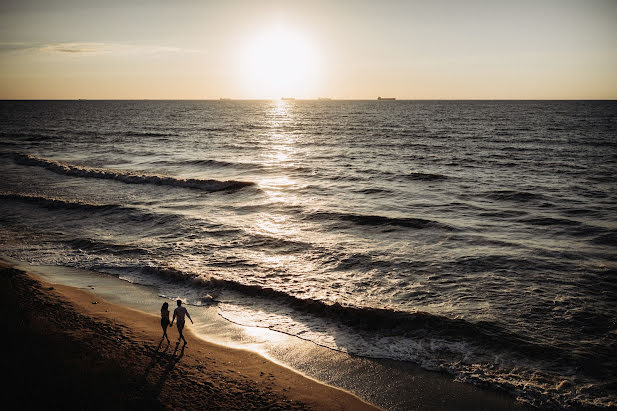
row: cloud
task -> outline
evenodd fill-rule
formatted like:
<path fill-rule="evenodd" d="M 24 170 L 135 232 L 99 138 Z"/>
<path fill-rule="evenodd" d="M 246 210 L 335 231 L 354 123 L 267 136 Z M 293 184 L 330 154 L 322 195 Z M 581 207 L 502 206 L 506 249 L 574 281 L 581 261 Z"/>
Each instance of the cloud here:
<path fill-rule="evenodd" d="M 85 53 L 101 53 L 107 51 L 107 47 L 102 43 L 57 43 L 53 44 L 48 44 L 41 46 L 33 48 L 33 50 L 41 52 L 50 53 L 72 53 L 76 54 Z"/>
<path fill-rule="evenodd" d="M 24 50 L 30 48 L 26 43 L 14 42 L 0 42 L 0 52 L 19 51 Z"/>
<path fill-rule="evenodd" d="M 140 45 L 116 43 L 77 42 L 73 43 L 50 43 L 39 47 L 37 51 L 51 53 L 85 53 L 108 54 L 120 54 L 129 55 L 175 53 L 201 53 L 202 51 L 198 50 L 167 46 L 149 45 Z"/>
<path fill-rule="evenodd" d="M 170 46 L 148 45 L 95 42 L 66 42 L 64 43 L 51 43 L 37 44 L 15 43 L 0 43 L 0 51 L 5 52 L 18 51 L 35 53 L 56 54 L 89 55 L 109 54 L 126 55 L 147 55 L 166 54 L 173 53 L 182 54 L 205 53 L 201 50 L 182 48 Z"/>

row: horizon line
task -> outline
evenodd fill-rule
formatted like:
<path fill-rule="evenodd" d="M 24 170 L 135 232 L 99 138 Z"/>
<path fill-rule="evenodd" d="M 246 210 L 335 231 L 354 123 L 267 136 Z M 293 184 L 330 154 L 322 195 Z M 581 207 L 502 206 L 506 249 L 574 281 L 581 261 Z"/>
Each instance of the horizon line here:
<path fill-rule="evenodd" d="M 393 100 L 379 100 L 376 98 L 321 98 L 253 98 L 205 98 L 201 99 L 197 98 L 34 98 L 10 99 L 0 98 L 2 102 L 13 101 L 216 101 L 220 102 L 241 101 L 283 101 L 287 102 L 304 101 L 319 101 L 323 102 L 334 101 L 376 101 L 389 103 L 399 101 L 617 101 L 617 97 L 613 98 L 416 98 L 396 98 Z"/>

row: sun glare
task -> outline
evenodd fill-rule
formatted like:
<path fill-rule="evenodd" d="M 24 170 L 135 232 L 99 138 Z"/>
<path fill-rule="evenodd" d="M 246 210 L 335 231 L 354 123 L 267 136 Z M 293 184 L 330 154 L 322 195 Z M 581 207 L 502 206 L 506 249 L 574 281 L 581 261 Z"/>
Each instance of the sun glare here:
<path fill-rule="evenodd" d="M 305 36 L 295 30 L 288 28 L 277 27 L 255 34 L 255 36 L 248 40 L 241 52 L 238 66 L 240 77 L 244 83 L 245 93 L 253 98 L 310 97 L 313 93 L 313 89 L 319 73 L 319 66 L 318 57 L 315 49 Z"/>

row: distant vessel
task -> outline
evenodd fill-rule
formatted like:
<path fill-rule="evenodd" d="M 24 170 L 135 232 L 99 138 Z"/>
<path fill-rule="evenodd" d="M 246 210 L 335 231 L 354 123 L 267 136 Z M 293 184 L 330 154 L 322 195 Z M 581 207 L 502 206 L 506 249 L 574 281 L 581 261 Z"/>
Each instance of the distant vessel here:
<path fill-rule="evenodd" d="M 333 99 L 326 97 L 325 97 L 319 97 L 318 100 L 323 101 L 329 101 Z"/>
<path fill-rule="evenodd" d="M 220 101 L 229 101 L 232 99 L 230 98 L 220 98 Z"/>
<path fill-rule="evenodd" d="M 281 100 L 288 101 L 293 101 L 296 99 L 292 97 L 282 97 Z"/>
<path fill-rule="evenodd" d="M 396 100 L 396 98 L 392 97 L 378 97 L 377 100 Z"/>

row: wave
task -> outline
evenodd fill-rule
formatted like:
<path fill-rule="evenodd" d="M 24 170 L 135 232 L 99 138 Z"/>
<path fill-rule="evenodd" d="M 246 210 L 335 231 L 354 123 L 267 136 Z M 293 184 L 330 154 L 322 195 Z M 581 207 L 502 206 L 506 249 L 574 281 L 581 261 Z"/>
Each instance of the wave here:
<path fill-rule="evenodd" d="M 353 191 L 360 194 L 373 195 L 391 195 L 393 194 L 392 190 L 387 189 L 383 188 L 366 188 L 362 189 L 355 190 Z"/>
<path fill-rule="evenodd" d="M 69 199 L 30 194 L 10 192 L 0 192 L 0 200 L 5 200 L 29 203 L 50 209 L 71 210 L 76 210 L 88 212 L 103 212 L 107 214 L 115 214 L 124 222 L 134 223 L 139 222 L 150 222 L 157 225 L 164 224 L 169 224 L 182 217 L 178 215 L 174 214 L 150 212 L 136 207 L 126 206 L 118 204 L 98 204 Z"/>
<path fill-rule="evenodd" d="M 201 276 L 172 268 L 151 266 L 141 269 L 148 274 L 154 274 L 170 282 L 191 283 L 198 292 L 197 302 L 204 305 L 218 304 L 222 317 L 232 322 L 269 328 L 331 348 L 363 356 L 409 361 L 431 370 L 437 370 L 451 374 L 456 379 L 485 387 L 489 386 L 511 393 L 524 402 L 539 406 L 559 408 L 584 405 L 597 400 L 592 392 L 601 387 L 602 375 L 611 375 L 615 369 L 615 362 L 606 363 L 606 370 L 599 374 L 587 365 L 591 361 L 595 361 L 592 354 L 575 353 L 565 346 L 547 341 L 535 341 L 523 334 L 519 334 L 491 321 L 474 322 L 418 311 L 411 312 L 387 308 L 365 307 L 332 303 L 309 298 L 300 298 L 280 290 L 256 284 L 244 284 L 234 280 Z M 243 312 L 243 305 L 248 304 L 255 310 L 270 312 L 274 317 L 258 318 L 257 326 L 250 318 L 235 320 L 233 306 L 244 300 L 238 308 Z M 581 381 L 575 385 L 564 385 L 562 380 L 571 378 L 573 369 L 585 370 L 576 375 Z M 336 342 L 320 337 L 323 329 L 336 328 Z M 282 312 L 290 324 L 281 324 L 275 319 Z M 294 322 L 316 325 L 311 329 L 293 326 Z M 234 298 L 233 293 L 239 294 L 240 299 Z M 279 305 L 287 308 L 281 311 Z M 233 294 L 220 294 L 226 291 Z M 572 395 L 576 389 L 576 398 Z"/>
<path fill-rule="evenodd" d="M 0 192 L 0 200 L 17 201 L 32 204 L 50 209 L 71 210 L 77 210 L 89 212 L 107 212 L 106 215 L 114 214 L 123 221 L 134 223 L 139 222 L 153 222 L 157 224 L 170 224 L 177 220 L 185 219 L 183 215 L 157 212 L 150 212 L 143 208 L 116 204 L 99 204 L 61 198 L 30 194 L 10 192 Z M 313 246 L 309 243 L 253 233 L 249 233 L 243 230 L 224 226 L 213 230 L 206 230 L 207 236 L 218 237 L 235 237 L 239 239 L 219 244 L 220 249 L 237 247 L 262 249 L 279 250 L 291 253 L 303 251 Z M 115 248 L 106 243 L 93 245 L 96 240 L 79 238 L 69 241 L 69 245 L 75 248 L 96 252 L 109 248 Z M 237 265 L 238 261 L 226 261 L 218 264 Z M 213 261 L 212 265 L 216 265 Z"/>
<path fill-rule="evenodd" d="M 258 169 L 262 167 L 257 164 L 243 163 L 209 159 L 195 159 L 191 160 L 178 161 L 168 160 L 164 160 L 154 161 L 149 164 L 170 165 L 174 165 L 181 166 L 185 165 L 202 166 L 217 168 L 228 168 L 226 167 L 241 169 Z"/>
<path fill-rule="evenodd" d="M 344 176 L 337 174 L 330 179 L 335 180 L 347 180 L 351 181 L 366 180 L 370 180 L 374 179 L 374 176 L 379 176 L 390 181 L 402 179 L 416 181 L 439 181 L 448 179 L 449 177 L 442 174 L 418 172 L 412 172 L 405 174 L 401 174 L 390 171 L 372 168 L 363 168 L 357 171 L 361 176 Z"/>
<path fill-rule="evenodd" d="M 195 179 L 184 179 L 163 175 L 144 174 L 135 172 L 80 166 L 68 163 L 46 159 L 27 154 L 19 153 L 13 153 L 14 162 L 23 165 L 43 167 L 58 174 L 79 177 L 105 179 L 120 181 L 129 184 L 144 184 L 161 185 L 197 189 L 213 192 L 216 191 L 235 190 L 254 185 L 254 182 L 239 181 L 231 180 L 227 181 Z"/>
<path fill-rule="evenodd" d="M 9 192 L 0 192 L 0 199 L 24 202 L 40 205 L 49 208 L 71 209 L 90 210 L 108 210 L 116 208 L 121 208 L 122 206 L 115 204 L 98 204 L 58 198 L 39 195 Z"/>
<path fill-rule="evenodd" d="M 27 141 L 46 141 L 56 139 L 60 139 L 61 136 L 54 134 L 49 134 L 37 132 L 33 131 L 34 132 L 6 132 L 0 133 L 0 137 L 6 138 L 6 137 L 10 138 L 14 138 L 20 140 L 20 142 Z"/>
<path fill-rule="evenodd" d="M 436 228 L 455 232 L 456 228 L 450 225 L 436 221 L 419 218 L 407 217 L 391 217 L 376 215 L 367 215 L 348 213 L 326 212 L 314 212 L 307 215 L 305 218 L 312 219 L 317 219 L 336 220 L 350 222 L 362 226 L 394 226 L 417 229 Z"/>
<path fill-rule="evenodd" d="M 591 241 L 593 244 L 602 245 L 613 246 L 617 246 L 617 230 L 611 230 L 610 232 L 600 235 L 592 239 Z"/>
<path fill-rule="evenodd" d="M 121 133 L 123 135 L 129 137 L 176 137 L 179 135 L 178 134 L 162 132 L 142 131 L 128 130 L 130 131 L 125 131 Z M 114 133 L 110 133 L 108 134 L 112 134 Z"/>
<path fill-rule="evenodd" d="M 66 243 L 75 249 L 84 250 L 97 253 L 107 253 L 119 255 L 131 254 L 146 255 L 151 254 L 148 250 L 128 244 L 119 244 L 85 238 L 76 238 L 71 240 L 66 241 Z"/>
<path fill-rule="evenodd" d="M 580 208 L 574 208 L 572 209 L 566 209 L 562 211 L 563 214 L 575 216 L 586 215 L 592 215 L 597 214 L 597 211 L 592 209 Z"/>
<path fill-rule="evenodd" d="M 545 226 L 578 226 L 582 224 L 580 221 L 573 220 L 561 218 L 545 217 L 530 217 L 521 219 L 517 221 L 524 223 L 532 225 Z"/>
<path fill-rule="evenodd" d="M 502 190 L 498 191 L 490 192 L 487 195 L 489 198 L 497 200 L 505 201 L 526 202 L 543 199 L 543 196 L 539 194 L 531 192 L 511 190 Z"/>
<path fill-rule="evenodd" d="M 572 269 L 573 263 L 564 259 L 557 261 L 545 258 L 541 258 L 533 254 L 528 254 L 525 258 L 504 254 L 494 254 L 490 255 L 485 255 L 463 256 L 453 260 L 443 261 L 442 266 L 447 273 L 449 269 L 458 273 L 475 273 L 488 272 L 498 270 L 507 270 L 517 272 L 525 272 L 531 267 L 539 271 L 562 270 Z"/>
<path fill-rule="evenodd" d="M 189 282 L 211 291 L 223 289 L 237 292 L 245 296 L 261 298 L 270 301 L 276 301 L 299 312 L 322 318 L 333 319 L 357 330 L 378 331 L 383 335 L 413 337 L 425 337 L 429 332 L 431 336 L 449 340 L 458 340 L 463 339 L 492 349 L 499 348 L 523 352 L 527 355 L 542 358 L 549 353 L 554 357 L 566 355 L 557 347 L 544 345 L 531 342 L 527 339 L 504 329 L 495 323 L 484 321 L 473 323 L 462 319 L 450 318 L 420 311 L 410 312 L 386 308 L 364 307 L 325 302 L 320 300 L 300 298 L 280 290 L 255 284 L 246 284 L 231 280 L 213 277 L 206 278 L 169 267 L 148 266 L 141 269 L 146 274 L 155 275 L 169 281 L 178 282 Z M 207 302 L 222 302 L 211 299 Z"/>
<path fill-rule="evenodd" d="M 517 217 L 528 214 L 528 212 L 521 210 L 514 210 L 509 209 L 505 210 L 501 210 L 481 212 L 477 215 L 484 217 L 489 217 L 508 218 Z"/>
<path fill-rule="evenodd" d="M 280 250 L 289 253 L 295 253 L 304 251 L 312 247 L 312 244 L 306 242 L 293 240 L 254 233 L 249 234 L 245 232 L 242 247 L 247 248 L 251 248 L 275 250 Z M 237 245 L 231 245 L 231 247 L 235 247 Z"/>
<path fill-rule="evenodd" d="M 410 180 L 429 181 L 433 181 L 444 180 L 448 178 L 446 175 L 429 173 L 415 172 L 411 172 L 413 173 L 406 174 L 404 177 Z"/>

